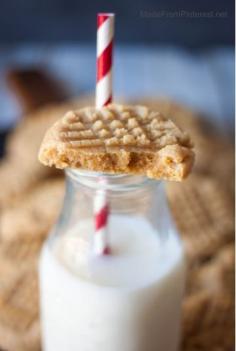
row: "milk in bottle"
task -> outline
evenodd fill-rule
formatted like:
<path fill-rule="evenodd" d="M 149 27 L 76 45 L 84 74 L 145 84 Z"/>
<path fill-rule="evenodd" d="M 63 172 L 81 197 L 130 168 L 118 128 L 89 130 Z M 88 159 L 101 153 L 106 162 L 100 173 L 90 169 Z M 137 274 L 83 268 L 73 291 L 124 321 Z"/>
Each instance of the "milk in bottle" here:
<path fill-rule="evenodd" d="M 92 211 L 92 201 L 97 184 L 95 174 L 85 174 L 74 171 L 67 171 L 67 190 L 64 207 L 59 221 L 42 251 L 40 263 L 41 315 L 43 347 L 44 351 L 92 351 L 96 350 L 109 351 L 177 351 L 180 331 L 181 305 L 184 286 L 185 268 L 181 243 L 171 220 L 166 202 L 164 189 L 161 183 L 140 177 L 120 176 L 107 176 L 106 184 L 110 206 L 109 227 L 109 237 L 112 255 L 98 256 L 93 253 L 94 221 Z"/>

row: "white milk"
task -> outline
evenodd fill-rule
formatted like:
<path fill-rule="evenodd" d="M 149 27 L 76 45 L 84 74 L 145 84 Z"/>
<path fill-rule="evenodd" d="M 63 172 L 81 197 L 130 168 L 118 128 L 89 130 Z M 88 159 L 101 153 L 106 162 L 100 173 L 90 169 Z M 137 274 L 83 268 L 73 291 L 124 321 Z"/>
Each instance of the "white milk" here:
<path fill-rule="evenodd" d="M 178 345 L 181 303 L 184 283 L 184 266 L 182 250 L 178 241 L 173 234 L 162 245 L 147 220 L 141 218 L 129 219 L 125 217 L 112 215 L 110 219 L 111 237 L 112 256 L 94 257 L 91 253 L 90 240 L 93 234 L 93 224 L 92 220 L 82 222 L 64 236 L 59 239 L 54 248 L 54 255 L 46 245 L 43 250 L 40 263 L 41 303 L 43 338 L 43 350 L 49 351 L 175 351 Z"/>

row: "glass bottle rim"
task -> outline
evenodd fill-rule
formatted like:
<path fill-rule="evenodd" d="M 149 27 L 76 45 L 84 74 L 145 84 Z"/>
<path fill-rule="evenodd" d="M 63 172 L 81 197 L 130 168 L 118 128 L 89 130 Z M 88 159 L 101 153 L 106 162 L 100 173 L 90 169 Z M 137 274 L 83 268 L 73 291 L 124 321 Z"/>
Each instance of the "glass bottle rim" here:
<path fill-rule="evenodd" d="M 96 190 L 100 189 L 101 190 L 124 191 L 139 189 L 146 187 L 151 187 L 160 185 L 161 181 L 156 180 L 148 178 L 145 176 L 138 175 L 120 174 L 116 174 L 106 173 L 91 171 L 80 169 L 75 169 L 69 168 L 65 170 L 68 178 L 83 185 L 87 186 Z"/>

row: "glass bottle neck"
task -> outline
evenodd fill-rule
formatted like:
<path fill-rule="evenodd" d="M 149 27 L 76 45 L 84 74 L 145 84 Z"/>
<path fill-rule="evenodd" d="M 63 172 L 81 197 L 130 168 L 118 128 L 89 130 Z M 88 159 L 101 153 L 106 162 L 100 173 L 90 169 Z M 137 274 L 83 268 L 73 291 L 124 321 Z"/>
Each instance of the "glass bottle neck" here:
<path fill-rule="evenodd" d="M 59 235 L 65 235 L 70 229 L 78 224 L 90 220 L 95 229 L 94 219 L 95 211 L 95 198 L 97 194 L 101 189 L 105 191 L 107 202 L 109 205 L 109 231 L 113 231 L 112 222 L 121 223 L 128 220 L 132 229 L 136 230 L 140 221 L 145 221 L 150 225 L 160 239 L 167 239 L 169 230 L 174 228 L 167 203 L 164 185 L 163 182 L 151 180 L 141 176 L 119 175 L 114 175 L 68 169 L 66 172 L 66 190 L 63 207 L 58 221 L 53 232 Z M 121 231 L 123 227 L 119 224 Z"/>
<path fill-rule="evenodd" d="M 114 175 L 84 171 L 68 170 L 67 173 L 67 179 L 66 204 L 70 206 L 78 207 L 78 211 L 81 211 L 81 208 L 86 207 L 89 216 L 93 217 L 94 213 L 94 201 L 99 192 L 103 192 L 109 205 L 109 211 L 110 215 L 114 214 L 118 215 L 141 216 L 145 217 L 160 210 L 166 206 L 165 193 L 163 185 L 161 182 L 154 181 L 142 176 L 120 175 Z M 64 212 L 68 212 L 66 207 Z"/>
<path fill-rule="evenodd" d="M 154 180 L 149 179 L 143 176 L 129 175 L 121 174 L 115 175 L 96 172 L 92 172 L 81 170 L 77 170 L 69 169 L 66 171 L 67 179 L 72 182 L 78 183 L 91 189 L 95 191 L 99 189 L 100 190 L 107 190 L 116 192 L 123 191 L 130 191 L 139 189 L 146 186 L 155 186 L 161 183 Z"/>
<path fill-rule="evenodd" d="M 63 218 L 70 218 L 72 212 L 77 214 L 76 217 L 81 220 L 83 217 L 88 218 L 94 218 L 94 200 L 98 191 L 102 189 L 106 192 L 107 200 L 109 204 L 109 211 L 110 215 L 123 215 L 135 218 L 140 217 L 145 218 L 163 231 L 162 224 L 166 222 L 164 218 L 169 216 L 169 211 L 163 182 L 151 180 L 142 176 L 120 175 L 116 175 L 74 170 L 71 169 L 66 171 L 67 177 L 67 183 L 65 199 L 62 214 Z"/>

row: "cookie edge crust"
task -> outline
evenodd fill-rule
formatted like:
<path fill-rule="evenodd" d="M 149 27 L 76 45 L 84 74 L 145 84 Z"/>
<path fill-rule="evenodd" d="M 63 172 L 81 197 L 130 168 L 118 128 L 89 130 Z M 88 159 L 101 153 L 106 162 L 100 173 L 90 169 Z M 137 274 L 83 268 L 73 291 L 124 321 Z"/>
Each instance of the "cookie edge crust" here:
<path fill-rule="evenodd" d="M 63 143 L 48 144 L 43 143 L 39 153 L 39 161 L 46 166 L 54 166 L 60 169 L 71 168 L 88 170 L 114 174 L 121 173 L 127 173 L 137 175 L 144 175 L 150 178 L 180 181 L 188 176 L 192 168 L 194 161 L 194 152 L 189 148 L 176 144 L 172 145 L 168 145 L 157 151 L 128 151 L 120 147 L 119 150 L 99 151 L 84 149 L 69 149 L 64 147 Z"/>

